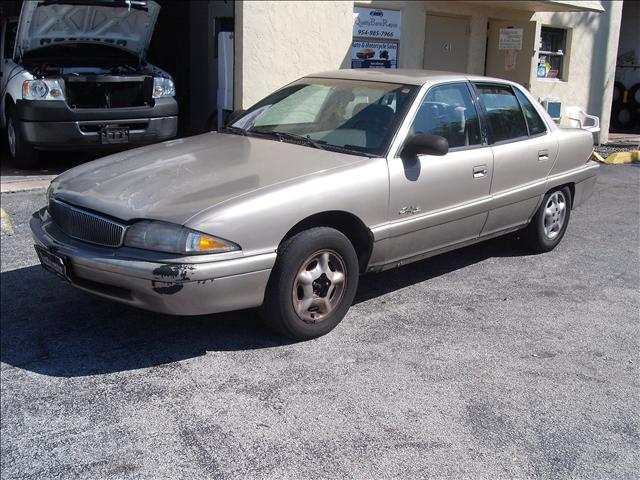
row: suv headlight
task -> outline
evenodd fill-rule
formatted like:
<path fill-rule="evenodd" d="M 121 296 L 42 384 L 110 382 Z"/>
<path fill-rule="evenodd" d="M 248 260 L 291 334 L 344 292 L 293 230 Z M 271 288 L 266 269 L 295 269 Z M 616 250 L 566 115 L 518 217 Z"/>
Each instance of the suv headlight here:
<path fill-rule="evenodd" d="M 26 100 L 64 100 L 65 98 L 59 80 L 55 79 L 38 79 L 34 80 L 28 80 L 23 82 L 22 91 L 22 98 Z"/>
<path fill-rule="evenodd" d="M 153 89 L 153 93 L 152 97 L 154 98 L 171 97 L 175 96 L 175 87 L 174 83 L 171 79 L 167 78 L 159 77 L 154 77 Z"/>
<path fill-rule="evenodd" d="M 124 246 L 171 253 L 188 254 L 220 253 L 241 249 L 238 245 L 220 238 L 199 232 L 172 223 L 157 221 L 139 221 L 128 228 L 125 237 Z"/>

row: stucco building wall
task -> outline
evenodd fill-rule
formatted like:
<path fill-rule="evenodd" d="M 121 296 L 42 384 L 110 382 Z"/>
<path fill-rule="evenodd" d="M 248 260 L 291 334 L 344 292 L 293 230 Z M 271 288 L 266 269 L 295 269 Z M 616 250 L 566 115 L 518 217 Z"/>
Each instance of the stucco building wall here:
<path fill-rule="evenodd" d="M 350 67 L 350 53 L 352 38 L 353 3 L 348 1 L 303 1 L 299 2 L 281 1 L 240 1 L 236 3 L 235 88 L 235 108 L 246 108 L 278 88 L 304 75 L 316 72 Z"/>

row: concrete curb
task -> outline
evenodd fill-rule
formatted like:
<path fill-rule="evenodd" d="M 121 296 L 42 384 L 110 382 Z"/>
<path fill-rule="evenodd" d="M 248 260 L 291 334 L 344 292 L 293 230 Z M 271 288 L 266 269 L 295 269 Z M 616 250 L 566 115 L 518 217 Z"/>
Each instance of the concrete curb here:
<path fill-rule="evenodd" d="M 640 150 L 634 150 L 636 151 L 616 152 L 612 153 L 605 159 L 605 163 L 610 164 L 626 164 L 634 162 L 640 162 Z"/>
<path fill-rule="evenodd" d="M 606 164 L 627 164 L 635 162 L 640 162 L 640 150 L 631 151 L 617 152 L 612 153 L 606 157 L 602 157 L 599 153 L 595 152 L 593 153 L 593 157 L 599 162 Z"/>
<path fill-rule="evenodd" d="M 0 208 L 0 235 L 13 235 L 14 231 L 13 230 L 13 224 L 10 216 L 3 210 L 5 209 Z"/>

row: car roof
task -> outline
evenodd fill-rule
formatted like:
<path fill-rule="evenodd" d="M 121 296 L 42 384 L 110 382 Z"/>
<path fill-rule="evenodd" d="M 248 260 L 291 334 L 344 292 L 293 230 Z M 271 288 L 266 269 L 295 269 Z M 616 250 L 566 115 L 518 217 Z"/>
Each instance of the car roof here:
<path fill-rule="evenodd" d="M 432 70 L 410 69 L 379 69 L 345 69 L 321 72 L 308 75 L 305 77 L 344 79 L 408 84 L 413 85 L 423 85 L 427 83 L 438 82 L 461 81 L 471 80 L 476 81 L 495 81 L 508 84 L 513 83 L 508 80 L 454 72 Z"/>

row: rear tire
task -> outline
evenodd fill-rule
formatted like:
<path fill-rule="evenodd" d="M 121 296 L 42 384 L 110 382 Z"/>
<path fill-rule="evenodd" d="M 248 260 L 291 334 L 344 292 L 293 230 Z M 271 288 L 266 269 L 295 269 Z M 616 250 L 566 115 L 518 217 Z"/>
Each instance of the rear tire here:
<path fill-rule="evenodd" d="M 353 245 L 345 235 L 334 229 L 326 227 L 315 227 L 295 235 L 281 244 L 278 250 L 278 257 L 272 271 L 260 314 L 267 326 L 279 333 L 296 340 L 306 340 L 316 338 L 326 334 L 338 325 L 346 314 L 352 303 L 357 289 L 359 273 L 359 262 Z"/>
<path fill-rule="evenodd" d="M 538 253 L 548 252 L 554 249 L 561 241 L 566 231 L 569 222 L 572 203 L 571 193 L 568 187 L 554 188 L 546 194 L 539 208 L 529 224 L 523 231 L 522 237 L 526 245 L 532 250 Z"/>
<path fill-rule="evenodd" d="M 17 119 L 13 109 L 10 109 L 7 116 L 7 141 L 10 158 L 10 162 L 15 168 L 22 169 L 31 169 L 36 168 L 38 161 L 38 152 L 22 137 L 21 121 Z"/>

